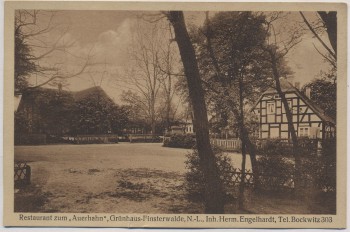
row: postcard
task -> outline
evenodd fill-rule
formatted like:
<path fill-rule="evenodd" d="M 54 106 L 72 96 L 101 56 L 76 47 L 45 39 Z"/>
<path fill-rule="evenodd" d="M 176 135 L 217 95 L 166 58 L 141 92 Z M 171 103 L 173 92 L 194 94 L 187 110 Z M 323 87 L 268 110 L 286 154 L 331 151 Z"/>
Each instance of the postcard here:
<path fill-rule="evenodd" d="M 6 1 L 5 5 L 4 136 L 4 226 L 11 226 L 211 228 L 346 228 L 346 166 L 347 6 L 343 3 L 328 3 L 176 2 Z"/>

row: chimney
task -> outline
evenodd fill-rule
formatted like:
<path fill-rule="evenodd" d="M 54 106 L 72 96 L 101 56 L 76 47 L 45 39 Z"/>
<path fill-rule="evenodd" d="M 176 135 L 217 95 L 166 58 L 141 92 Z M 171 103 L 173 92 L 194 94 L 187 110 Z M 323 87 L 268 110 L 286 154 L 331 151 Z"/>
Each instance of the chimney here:
<path fill-rule="evenodd" d="M 311 99 L 311 91 L 310 87 L 306 87 L 305 90 L 305 96 L 310 99 Z"/>
<path fill-rule="evenodd" d="M 300 82 L 295 82 L 294 85 L 296 89 L 300 90 Z"/>
<path fill-rule="evenodd" d="M 62 83 L 58 83 L 58 91 L 61 92 L 62 90 Z"/>

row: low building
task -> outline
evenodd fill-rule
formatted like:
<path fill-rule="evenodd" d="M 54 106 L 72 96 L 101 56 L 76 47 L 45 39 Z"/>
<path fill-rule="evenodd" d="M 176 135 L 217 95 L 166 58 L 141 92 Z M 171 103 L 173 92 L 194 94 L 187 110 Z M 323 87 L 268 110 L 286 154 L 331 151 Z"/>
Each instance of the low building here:
<path fill-rule="evenodd" d="M 86 121 L 87 122 L 92 120 L 91 115 L 97 113 L 97 107 L 102 106 L 104 107 L 108 105 L 113 107 L 115 104 L 111 98 L 107 95 L 101 87 L 94 87 L 75 92 L 62 90 L 61 86 L 57 89 L 43 88 L 41 87 L 29 90 L 23 93 L 20 100 L 16 113 L 17 118 L 19 118 L 21 128 L 17 132 L 29 134 L 40 134 L 61 135 L 72 132 L 72 128 L 76 127 Z M 88 128 L 91 123 L 92 128 L 98 126 L 94 121 L 89 124 L 87 123 L 81 126 L 86 130 L 74 132 L 78 134 L 97 134 Z M 102 116 L 104 120 L 101 122 L 107 125 L 98 133 L 103 134 L 108 134 L 111 130 L 110 122 L 107 122 L 109 118 Z M 86 111 L 90 108 L 89 112 Z"/>

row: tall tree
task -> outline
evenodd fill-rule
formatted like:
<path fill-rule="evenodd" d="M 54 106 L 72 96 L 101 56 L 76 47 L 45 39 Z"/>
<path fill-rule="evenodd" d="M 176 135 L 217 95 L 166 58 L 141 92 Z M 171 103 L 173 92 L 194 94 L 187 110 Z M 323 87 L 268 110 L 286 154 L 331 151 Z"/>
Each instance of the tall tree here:
<path fill-rule="evenodd" d="M 134 33 L 132 43 L 129 49 L 130 65 L 123 79 L 116 79 L 116 85 L 120 86 L 121 84 L 128 88 L 133 93 L 129 99 L 129 103 L 133 99 L 142 103 L 141 108 L 144 112 L 150 125 L 152 134 L 156 134 L 156 125 L 159 121 L 159 116 L 158 107 L 161 102 L 160 96 L 161 92 L 165 93 L 166 107 L 167 113 L 170 114 L 171 106 L 171 101 L 174 93 L 172 87 L 173 87 L 171 75 L 172 69 L 172 52 L 169 40 L 164 39 L 164 31 L 162 28 L 162 22 L 149 23 L 139 19 L 136 24 L 136 32 Z"/>
<path fill-rule="evenodd" d="M 311 92 L 310 99 L 312 100 L 319 106 L 324 110 L 325 114 L 331 116 L 335 121 L 336 119 L 336 101 L 337 103 L 336 95 L 337 91 L 336 90 L 336 83 L 326 79 L 315 79 L 303 86 L 303 90 L 307 89 L 305 88 L 310 88 Z"/>
<path fill-rule="evenodd" d="M 266 78 L 263 74 L 260 63 L 265 62 L 259 58 L 260 52 L 259 47 L 264 43 L 266 34 L 263 26 L 264 20 L 264 16 L 260 14 L 254 14 L 250 12 L 219 12 L 210 20 L 207 12 L 206 24 L 204 28 L 199 29 L 200 33 L 204 34 L 204 38 L 198 40 L 196 46 L 198 49 L 200 65 L 203 74 L 206 78 L 206 84 L 208 91 L 214 94 L 212 100 L 221 102 L 221 104 L 225 105 L 237 121 L 239 131 L 239 135 L 242 142 L 242 174 L 244 177 L 245 171 L 246 150 L 249 152 L 254 173 L 257 173 L 256 164 L 255 147 L 253 143 L 250 139 L 245 118 L 246 105 L 249 101 L 249 98 L 254 99 L 251 95 L 256 95 L 260 88 L 267 83 Z M 243 204 L 244 186 L 244 178 L 242 178 L 240 190 L 239 204 L 240 208 L 244 208 Z"/>
<path fill-rule="evenodd" d="M 285 62 L 285 57 L 291 49 L 297 45 L 301 40 L 301 34 L 297 31 L 292 30 L 288 32 L 277 32 L 273 24 L 280 19 L 282 13 L 278 12 L 274 12 L 265 20 L 266 30 L 266 34 L 271 36 L 267 37 L 266 43 L 262 44 L 261 48 L 264 53 L 265 58 L 269 65 L 268 65 L 271 70 L 273 79 L 274 80 L 275 88 L 281 99 L 282 104 L 285 110 L 288 126 L 289 135 L 292 141 L 293 153 L 294 158 L 295 162 L 295 174 L 294 179 L 296 194 L 300 193 L 302 189 L 301 182 L 301 176 L 302 160 L 299 151 L 299 147 L 297 135 L 293 122 L 292 114 L 287 101 L 284 90 L 283 91 L 280 79 L 281 77 L 285 77 L 288 73 L 288 69 Z M 285 39 L 277 38 L 279 37 L 285 37 Z"/>
<path fill-rule="evenodd" d="M 189 90 L 189 95 L 192 104 L 194 117 L 194 128 L 196 131 L 196 139 L 198 152 L 200 160 L 200 166 L 203 170 L 205 182 L 205 213 L 224 213 L 224 197 L 222 185 L 215 160 L 214 154 L 210 144 L 207 111 L 204 97 L 204 93 L 201 84 L 201 80 L 195 53 L 195 51 L 191 42 L 186 26 L 183 13 L 182 11 L 171 11 L 165 13 L 173 27 L 175 35 L 175 39 L 178 45 Z"/>

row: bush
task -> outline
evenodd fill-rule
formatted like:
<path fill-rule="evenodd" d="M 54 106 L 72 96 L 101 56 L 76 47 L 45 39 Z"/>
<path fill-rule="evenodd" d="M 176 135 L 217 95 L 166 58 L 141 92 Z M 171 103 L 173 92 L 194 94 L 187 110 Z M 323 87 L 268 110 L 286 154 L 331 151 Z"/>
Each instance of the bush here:
<path fill-rule="evenodd" d="M 321 191 L 336 191 L 336 139 L 326 139 L 321 142 L 322 147 L 322 151 L 320 156 L 313 158 L 305 159 L 303 162 L 303 170 L 304 178 L 308 178 L 312 180 L 316 188 Z"/>
<path fill-rule="evenodd" d="M 15 145 L 42 145 L 46 144 L 46 135 L 44 134 L 16 134 L 15 137 Z"/>
<path fill-rule="evenodd" d="M 275 155 L 277 156 L 264 156 L 260 157 L 257 161 L 257 168 L 259 175 L 257 186 L 258 186 L 260 190 L 274 191 L 278 191 L 282 190 L 286 187 L 292 187 L 291 177 L 294 175 L 294 165 L 292 161 L 284 157 Z"/>
<path fill-rule="evenodd" d="M 274 139 L 258 140 L 257 143 L 259 149 L 257 149 L 257 153 L 260 155 L 265 156 L 286 156 L 293 157 L 293 145 L 291 140 L 281 139 L 277 138 L 279 139 Z M 317 140 L 308 138 L 298 138 L 298 143 L 299 147 L 298 152 L 301 156 L 306 157 L 308 157 L 316 155 L 317 149 Z"/>
<path fill-rule="evenodd" d="M 188 198 L 193 201 L 204 202 L 204 194 L 205 188 L 204 175 L 200 167 L 200 162 L 198 152 L 195 148 L 192 152 L 186 155 L 187 159 L 185 163 L 187 170 L 185 177 L 185 186 Z M 220 178 L 222 182 L 222 186 L 223 186 L 226 197 L 229 197 L 230 193 L 230 187 L 233 183 L 232 180 L 231 175 L 234 171 L 231 161 L 230 157 L 217 148 L 213 149 L 215 155 L 216 161 L 219 171 Z"/>
<path fill-rule="evenodd" d="M 188 149 L 192 148 L 196 145 L 196 141 L 194 135 L 184 134 L 174 134 L 170 136 L 170 139 L 164 141 L 164 142 L 163 146 L 167 147 L 180 148 L 184 148 Z"/>

